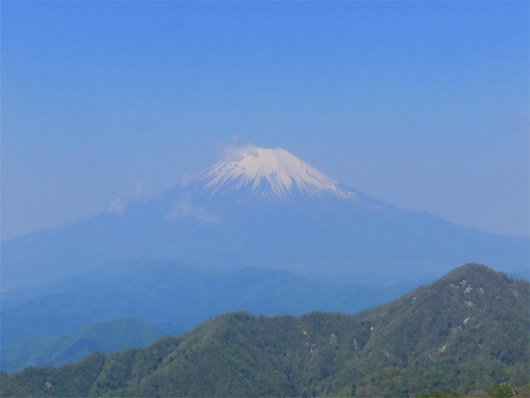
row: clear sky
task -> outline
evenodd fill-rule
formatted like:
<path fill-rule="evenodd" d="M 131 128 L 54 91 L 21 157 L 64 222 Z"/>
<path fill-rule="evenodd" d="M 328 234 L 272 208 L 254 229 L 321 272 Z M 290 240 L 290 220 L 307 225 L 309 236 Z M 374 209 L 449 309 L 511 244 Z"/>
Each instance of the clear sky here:
<path fill-rule="evenodd" d="M 1 1 L 1 223 L 3 240 L 105 211 L 116 197 L 132 198 L 137 190 L 152 196 L 180 182 L 184 173 L 195 173 L 217 161 L 224 145 L 251 143 L 259 147 L 281 147 L 338 181 L 400 207 L 436 214 L 456 223 L 502 234 L 529 235 L 529 2 L 414 2 L 176 2 L 104 2 L 19 2 Z"/>

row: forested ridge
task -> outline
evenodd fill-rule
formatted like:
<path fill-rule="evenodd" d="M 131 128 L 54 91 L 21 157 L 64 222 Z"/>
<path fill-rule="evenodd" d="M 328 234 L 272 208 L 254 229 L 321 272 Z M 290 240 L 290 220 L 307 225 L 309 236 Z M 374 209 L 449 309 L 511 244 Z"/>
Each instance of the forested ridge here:
<path fill-rule="evenodd" d="M 15 340 L 0 348 L 0 363 L 4 371 L 11 373 L 25 367 L 38 365 L 42 366 L 47 365 L 59 366 L 68 363 L 74 362 L 95 351 L 109 353 L 132 347 L 143 347 L 153 342 L 166 334 L 148 323 L 132 318 L 125 318 L 103 322 L 99 322 L 83 327 L 72 333 L 62 337 L 48 335 L 34 338 Z"/>
<path fill-rule="evenodd" d="M 286 315 L 269 317 L 240 312 L 224 314 L 207 321 L 180 337 L 166 336 L 146 348 L 130 349 L 107 355 L 97 353 L 89 355 L 77 363 L 56 368 L 48 367 L 27 368 L 11 376 L 2 373 L 2 396 L 137 396 L 141 397 L 210 396 L 414 396 L 435 390 L 457 391 L 463 394 L 489 388 L 500 383 L 522 386 L 529 384 L 529 283 L 494 271 L 482 265 L 468 264 L 457 269 L 430 285 L 420 287 L 392 302 L 354 315 L 315 312 L 297 317 Z"/>

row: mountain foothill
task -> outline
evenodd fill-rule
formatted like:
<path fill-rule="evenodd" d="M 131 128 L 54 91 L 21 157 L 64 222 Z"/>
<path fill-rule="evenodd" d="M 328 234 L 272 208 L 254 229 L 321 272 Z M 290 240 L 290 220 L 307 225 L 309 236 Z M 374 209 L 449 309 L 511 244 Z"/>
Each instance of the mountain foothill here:
<path fill-rule="evenodd" d="M 502 397 L 514 396 L 529 383 L 529 282 L 505 274 L 528 277 L 529 238 L 497 235 L 457 225 L 432 215 L 400 209 L 335 181 L 283 149 L 250 148 L 204 171 L 199 178 L 176 186 L 151 199 L 131 201 L 122 209 L 109 211 L 56 228 L 2 241 L 1 320 L 1 396 L 389 396 L 437 396 L 441 390 L 472 394 L 487 390 Z"/>
<path fill-rule="evenodd" d="M 112 354 L 93 353 L 74 364 L 58 367 L 33 367 L 24 369 L 10 376 L 2 372 L 2 396 L 334 396 L 413 396 L 435 390 L 448 390 L 469 393 L 503 383 L 519 386 L 529 384 L 529 282 L 513 278 L 482 265 L 469 264 L 456 269 L 432 284 L 419 287 L 389 303 L 351 315 L 334 312 L 314 312 L 302 315 L 258 316 L 243 311 L 218 315 L 181 336 L 166 336 L 145 348 L 130 349 Z"/>

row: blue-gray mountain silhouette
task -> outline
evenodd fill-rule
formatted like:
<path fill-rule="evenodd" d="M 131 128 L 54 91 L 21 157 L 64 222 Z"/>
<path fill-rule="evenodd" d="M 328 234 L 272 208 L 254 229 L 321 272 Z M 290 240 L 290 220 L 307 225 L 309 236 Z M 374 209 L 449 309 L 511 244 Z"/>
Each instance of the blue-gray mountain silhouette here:
<path fill-rule="evenodd" d="M 326 176 L 284 150 L 249 148 L 232 160 L 219 163 L 204 172 L 201 178 L 184 186 L 179 185 L 150 200 L 132 202 L 118 212 L 107 212 L 62 226 L 2 242 L 2 285 L 6 289 L 44 282 L 111 262 L 141 257 L 184 262 L 227 269 L 243 266 L 259 266 L 318 273 L 379 271 L 383 272 L 418 271 L 444 273 L 457 264 L 471 262 L 484 263 L 497 269 L 509 271 L 526 268 L 529 263 L 529 238 L 502 236 L 456 225 L 433 215 L 400 209 L 345 186 Z"/>

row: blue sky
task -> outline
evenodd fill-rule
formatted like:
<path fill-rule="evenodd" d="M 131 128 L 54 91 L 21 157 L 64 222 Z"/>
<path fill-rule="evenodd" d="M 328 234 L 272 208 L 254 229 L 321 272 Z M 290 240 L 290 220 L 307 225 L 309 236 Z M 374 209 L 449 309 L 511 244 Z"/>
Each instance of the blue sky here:
<path fill-rule="evenodd" d="M 145 194 L 157 194 L 182 180 L 183 173 L 195 173 L 217 161 L 223 145 L 244 145 L 284 148 L 326 174 L 358 190 L 401 207 L 433 213 L 456 223 L 498 233 L 528 236 L 529 204 L 529 2 L 29 2 L 1 2 L 2 230 L 3 240 L 105 211 L 115 198 L 133 196 L 140 185 Z"/>

